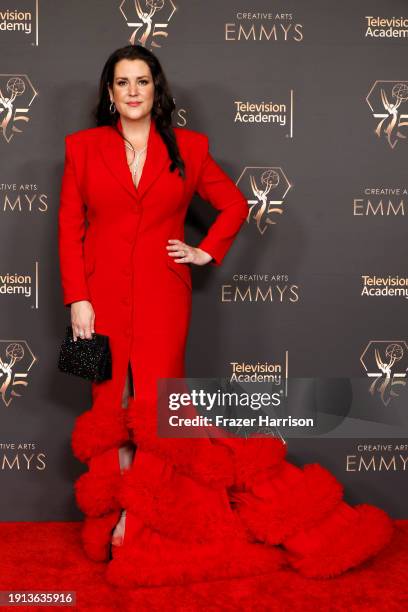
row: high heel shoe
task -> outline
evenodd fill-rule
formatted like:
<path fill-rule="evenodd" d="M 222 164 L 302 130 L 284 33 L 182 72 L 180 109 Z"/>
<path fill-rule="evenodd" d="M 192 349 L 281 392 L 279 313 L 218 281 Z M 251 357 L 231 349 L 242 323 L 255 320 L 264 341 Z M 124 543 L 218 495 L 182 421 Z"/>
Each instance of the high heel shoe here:
<path fill-rule="evenodd" d="M 123 545 L 125 535 L 126 527 L 126 510 L 123 509 L 121 512 L 120 518 L 117 525 L 115 527 L 112 531 L 111 545 L 114 546 L 119 546 Z M 118 524 L 121 524 L 121 528 L 123 528 L 121 535 L 115 535 L 115 532 L 118 526 Z"/>

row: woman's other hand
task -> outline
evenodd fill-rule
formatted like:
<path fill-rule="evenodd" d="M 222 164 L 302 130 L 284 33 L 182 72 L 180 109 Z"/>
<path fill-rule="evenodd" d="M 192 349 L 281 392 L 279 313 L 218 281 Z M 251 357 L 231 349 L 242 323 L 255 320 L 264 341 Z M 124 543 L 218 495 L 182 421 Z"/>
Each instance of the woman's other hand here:
<path fill-rule="evenodd" d="M 171 239 L 167 241 L 171 244 L 166 246 L 169 256 L 173 258 L 176 263 L 192 263 L 196 265 L 204 265 L 208 263 L 213 259 L 212 256 L 200 248 L 191 246 L 177 239 Z"/>
<path fill-rule="evenodd" d="M 82 339 L 91 339 L 94 332 L 94 328 L 95 314 L 91 302 L 84 300 L 71 303 L 71 324 L 73 332 L 73 338 L 75 342 L 79 336 Z"/>

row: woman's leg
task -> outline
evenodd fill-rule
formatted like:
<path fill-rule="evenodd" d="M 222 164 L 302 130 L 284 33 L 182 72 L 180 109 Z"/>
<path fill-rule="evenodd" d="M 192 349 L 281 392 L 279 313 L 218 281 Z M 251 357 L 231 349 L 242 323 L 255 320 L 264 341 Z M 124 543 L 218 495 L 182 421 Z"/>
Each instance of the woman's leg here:
<path fill-rule="evenodd" d="M 132 464 L 134 452 L 134 445 L 130 440 L 126 445 L 119 447 L 119 460 L 120 466 L 122 471 L 130 468 Z M 123 391 L 121 404 L 124 409 L 128 409 L 128 403 L 130 395 L 134 396 L 133 382 L 131 373 L 130 364 L 128 366 L 127 374 Z"/>
<path fill-rule="evenodd" d="M 135 447 L 133 443 L 130 441 L 118 449 L 119 457 L 119 462 L 122 474 L 126 470 L 130 469 L 134 457 Z M 127 374 L 123 391 L 121 404 L 123 409 L 127 409 L 130 395 L 134 396 L 134 390 L 131 370 L 129 363 Z M 124 536 L 125 529 L 126 511 L 122 510 L 120 518 L 112 534 L 112 543 L 120 546 Z"/>

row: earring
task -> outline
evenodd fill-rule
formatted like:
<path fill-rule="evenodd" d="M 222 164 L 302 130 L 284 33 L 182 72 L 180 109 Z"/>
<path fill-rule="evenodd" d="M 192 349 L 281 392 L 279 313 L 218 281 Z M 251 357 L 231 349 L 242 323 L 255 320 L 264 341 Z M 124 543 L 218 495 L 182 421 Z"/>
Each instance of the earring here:
<path fill-rule="evenodd" d="M 109 108 L 110 113 L 113 114 L 116 112 L 116 107 L 113 101 L 111 101 Z"/>

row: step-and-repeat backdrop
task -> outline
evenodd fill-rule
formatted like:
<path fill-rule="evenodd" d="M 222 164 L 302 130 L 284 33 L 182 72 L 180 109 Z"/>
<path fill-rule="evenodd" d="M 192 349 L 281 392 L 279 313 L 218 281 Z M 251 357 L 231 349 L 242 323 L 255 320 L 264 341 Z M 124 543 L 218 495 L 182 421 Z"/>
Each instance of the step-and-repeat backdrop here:
<path fill-rule="evenodd" d="M 138 0 L 0 0 L 0 324 L 0 520 L 76 520 L 82 516 L 75 506 L 72 484 L 84 468 L 71 454 L 70 437 L 75 417 L 91 406 L 90 383 L 57 371 L 58 350 L 70 315 L 62 303 L 57 246 L 57 218 L 64 157 L 64 135 L 93 125 L 91 112 L 96 102 L 99 75 L 110 52 L 127 44 L 142 44 L 157 54 L 169 79 L 177 108 L 173 124 L 208 134 L 212 155 L 242 190 L 248 201 L 248 219 L 222 265 L 193 269 L 193 314 L 186 361 L 189 377 L 225 377 L 236 385 L 255 381 L 281 385 L 295 413 L 307 408 L 325 416 L 319 435 L 298 435 L 288 439 L 289 458 L 299 465 L 319 460 L 344 483 L 347 501 L 376 503 L 396 517 L 407 516 L 407 499 L 403 497 L 407 463 L 407 340 L 408 72 L 407 68 L 408 12 L 404 0 L 344 2 L 329 0 L 270 2 L 263 0 Z M 195 195 L 186 223 L 186 241 L 196 245 L 217 213 Z"/>

